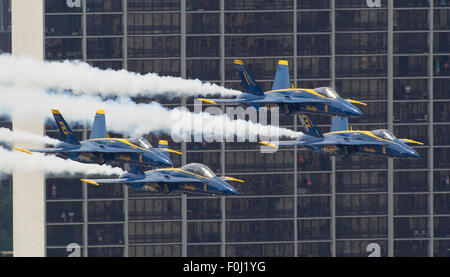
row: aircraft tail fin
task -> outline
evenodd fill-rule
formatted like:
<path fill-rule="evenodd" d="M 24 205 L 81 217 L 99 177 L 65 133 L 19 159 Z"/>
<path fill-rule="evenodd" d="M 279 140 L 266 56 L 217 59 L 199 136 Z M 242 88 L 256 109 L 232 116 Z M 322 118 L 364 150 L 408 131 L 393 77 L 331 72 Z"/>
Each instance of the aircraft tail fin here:
<path fill-rule="evenodd" d="M 159 140 L 158 145 L 158 149 L 160 149 L 167 150 L 168 148 L 168 141 L 166 140 Z M 161 151 L 161 153 L 165 155 L 165 156 L 169 158 L 169 152 L 167 151 Z"/>
<path fill-rule="evenodd" d="M 319 129 L 318 128 L 310 119 L 307 115 L 299 115 L 299 118 L 305 130 L 305 134 L 311 136 L 318 138 L 322 138 L 323 136 Z"/>
<path fill-rule="evenodd" d="M 105 114 L 104 110 L 97 110 L 96 113 L 92 127 L 90 137 L 90 139 L 102 138 L 106 138 L 108 137 L 106 129 Z"/>
<path fill-rule="evenodd" d="M 288 61 L 284 60 L 280 60 L 278 63 L 274 81 L 272 88 L 272 90 L 287 89 L 291 88 L 291 85 L 289 76 L 289 72 Z"/>
<path fill-rule="evenodd" d="M 76 144 L 76 145 L 80 144 L 78 139 L 77 139 L 73 133 L 73 132 L 58 110 L 53 109 L 52 112 L 53 115 L 62 140 L 63 141 L 70 144 Z"/>
<path fill-rule="evenodd" d="M 265 94 L 257 84 L 254 79 L 248 71 L 246 67 L 242 61 L 240 60 L 235 60 L 234 63 L 237 70 L 242 81 L 244 88 L 246 92 L 247 93 L 259 96 L 261 96 Z"/>
<path fill-rule="evenodd" d="M 332 122 L 331 132 L 342 131 L 344 131 L 349 130 L 348 117 L 334 116 Z"/>

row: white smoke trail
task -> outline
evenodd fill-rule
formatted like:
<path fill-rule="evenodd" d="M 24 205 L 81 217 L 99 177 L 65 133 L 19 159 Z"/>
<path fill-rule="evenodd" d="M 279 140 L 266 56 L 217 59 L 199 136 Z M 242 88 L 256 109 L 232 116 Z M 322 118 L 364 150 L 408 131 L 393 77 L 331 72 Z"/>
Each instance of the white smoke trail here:
<path fill-rule="evenodd" d="M 137 104 L 128 98 L 120 98 L 105 101 L 97 96 L 76 96 L 65 94 L 52 94 L 37 90 L 25 90 L 18 88 L 11 88 L 0 85 L 0 111 L 8 112 L 24 118 L 44 118 L 51 117 L 50 109 L 59 109 L 65 119 L 70 122 L 92 123 L 96 109 L 105 109 L 107 129 L 119 133 L 126 133 L 132 136 L 137 136 L 153 132 L 161 132 L 171 135 L 173 130 L 183 123 L 192 135 L 202 135 L 208 131 L 203 127 L 213 125 L 217 129 L 221 129 L 220 133 L 223 137 L 236 136 L 241 139 L 257 136 L 263 136 L 267 137 L 276 135 L 293 138 L 300 134 L 291 130 L 272 126 L 268 126 L 243 120 L 231 120 L 225 115 L 211 115 L 207 113 L 193 113 L 179 108 L 169 109 L 156 102 L 145 104 Z"/>
<path fill-rule="evenodd" d="M 121 169 L 116 167 L 112 167 L 108 165 L 85 164 L 70 160 L 63 159 L 53 155 L 46 156 L 43 154 L 38 153 L 28 154 L 17 151 L 9 151 L 1 147 L 0 148 L 0 171 L 7 174 L 11 174 L 14 170 L 27 171 L 43 171 L 48 174 L 65 176 L 70 175 L 119 175 L 125 172 Z"/>
<path fill-rule="evenodd" d="M 204 83 L 199 80 L 189 80 L 177 77 L 167 76 L 160 76 L 156 73 L 149 73 L 144 75 L 130 72 L 123 70 L 103 70 L 93 67 L 86 63 L 79 61 L 71 61 L 57 62 L 41 61 L 35 58 L 20 56 L 14 56 L 5 54 L 0 56 L 0 83 L 8 85 L 39 89 L 57 88 L 62 89 L 70 89 L 77 94 L 100 94 L 103 96 L 136 96 L 140 95 L 149 96 L 163 96 L 169 98 L 180 96 L 193 96 L 219 94 L 222 96 L 234 96 L 240 94 L 240 92 L 222 87 L 211 83 Z"/>
<path fill-rule="evenodd" d="M 61 142 L 59 140 L 51 138 L 47 136 L 42 136 L 18 130 L 16 130 L 12 131 L 6 128 L 0 128 L 0 141 L 11 143 L 17 141 L 22 141 L 33 142 L 51 145 L 55 145 Z"/>

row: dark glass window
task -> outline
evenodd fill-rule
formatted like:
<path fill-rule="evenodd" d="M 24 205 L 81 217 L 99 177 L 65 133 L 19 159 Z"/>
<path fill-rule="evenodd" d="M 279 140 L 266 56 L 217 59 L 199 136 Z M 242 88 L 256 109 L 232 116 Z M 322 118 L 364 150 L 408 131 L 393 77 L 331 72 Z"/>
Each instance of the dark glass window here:
<path fill-rule="evenodd" d="M 220 219 L 221 217 L 220 202 L 220 198 L 207 199 L 203 198 L 201 199 L 188 199 L 188 206 L 187 215 L 188 219 L 197 219 L 195 220 L 203 219 L 201 220 L 208 219 Z"/>
<path fill-rule="evenodd" d="M 373 192 L 387 192 L 387 171 L 363 171 L 361 172 L 336 172 L 336 192 L 340 193 L 344 193 Z"/>
<path fill-rule="evenodd" d="M 450 28 L 450 9 L 435 9 L 434 12 L 433 16 L 434 20 L 434 29 L 437 30 L 449 30 Z M 444 3 L 449 7 L 450 7 L 450 3 L 446 3 L 445 2 L 447 1 L 440 1 Z"/>
<path fill-rule="evenodd" d="M 139 246 L 129 246 L 129 253 L 128 253 L 130 257 L 181 257 L 181 245 L 177 244 L 178 245 L 157 245 L 151 246 L 153 245 Z"/>
<path fill-rule="evenodd" d="M 47 248 L 46 255 L 46 257 L 67 257 L 72 254 L 74 253 L 74 249 L 69 249 L 69 251 L 64 247 L 62 248 Z M 80 254 L 83 258 L 83 249 L 84 248 L 80 247 Z"/>
<path fill-rule="evenodd" d="M 450 168 L 450 159 L 447 157 L 450 157 L 450 148 L 435 148 L 434 151 L 434 167 L 437 168 L 446 168 L 446 169 Z"/>
<path fill-rule="evenodd" d="M 450 204 L 449 206 L 450 200 L 450 195 L 449 193 L 445 193 L 443 194 L 435 194 L 434 197 L 434 210 L 435 214 L 450 214 Z"/>
<path fill-rule="evenodd" d="M 187 235 L 188 243 L 192 242 L 193 243 L 205 243 L 220 242 L 220 228 L 221 222 L 188 222 Z"/>
<path fill-rule="evenodd" d="M 338 239 L 355 238 L 378 238 L 387 237 L 387 217 L 372 217 L 368 218 L 336 218 L 336 236 Z"/>
<path fill-rule="evenodd" d="M 395 0 L 394 3 L 394 7 L 429 7 L 429 0 Z"/>
<path fill-rule="evenodd" d="M 73 39 L 66 38 L 62 39 L 46 39 L 45 51 L 47 60 L 54 60 L 75 59 L 82 59 L 81 43 L 81 39 Z"/>
<path fill-rule="evenodd" d="M 188 245 L 187 250 L 187 256 L 190 257 L 219 257 L 221 252 L 221 246 L 219 245 Z"/>
<path fill-rule="evenodd" d="M 258 152 L 227 152 L 225 160 L 226 160 L 226 171 L 231 173 L 234 172 L 238 172 L 242 173 L 247 172 L 265 172 L 269 169 L 274 172 L 281 171 L 285 172 L 288 171 L 293 171 L 293 152 L 286 150 L 280 150 L 275 153 L 271 154 L 266 154 Z"/>
<path fill-rule="evenodd" d="M 186 34 L 212 34 L 220 32 L 219 25 L 219 13 L 188 13 L 186 16 Z"/>
<path fill-rule="evenodd" d="M 203 81 L 210 80 L 220 80 L 220 60 L 202 59 L 200 60 L 187 60 L 186 64 L 187 72 L 187 78 L 192 79 L 199 79 Z"/>
<path fill-rule="evenodd" d="M 436 32 L 438 33 L 434 33 L 434 52 L 437 53 L 450 53 L 450 32 Z"/>
<path fill-rule="evenodd" d="M 83 222 L 82 202 L 47 202 L 47 208 L 46 219 L 47 223 L 78 223 Z"/>
<path fill-rule="evenodd" d="M 87 36 L 102 35 L 121 35 L 123 30 L 122 25 L 122 15 L 115 15 L 117 14 L 110 15 L 97 14 L 93 15 L 87 15 Z"/>
<path fill-rule="evenodd" d="M 222 173 L 221 172 L 220 156 L 221 156 L 220 152 L 189 152 L 187 154 L 187 163 L 201 163 L 207 165 L 214 172 L 218 174 Z"/>
<path fill-rule="evenodd" d="M 346 157 L 340 156 L 336 157 L 336 167 L 338 170 L 361 169 L 387 169 L 387 159 L 383 157 L 375 156 L 352 155 L 350 157 Z"/>
<path fill-rule="evenodd" d="M 72 199 L 82 199 L 82 184 L 78 178 L 73 179 L 65 178 L 46 178 L 46 199 L 49 200 Z"/>
<path fill-rule="evenodd" d="M 89 64 L 95 67 L 106 70 L 107 69 L 119 70 L 123 68 L 123 64 L 122 61 L 87 61 L 88 63 Z"/>
<path fill-rule="evenodd" d="M 153 57 L 157 58 L 166 57 L 180 57 L 180 39 L 177 35 L 173 37 L 128 37 L 128 58 L 138 58 Z"/>
<path fill-rule="evenodd" d="M 293 0 L 281 0 L 276 1 L 254 0 L 248 0 L 244 1 L 240 0 L 225 0 L 225 9 L 228 10 L 288 10 L 293 9 Z"/>
<path fill-rule="evenodd" d="M 285 198 L 276 198 L 235 198 L 227 199 L 226 206 L 226 213 L 227 219 L 257 218 L 286 218 L 293 217 L 293 197 Z M 256 214 L 255 211 L 259 211 Z"/>
<path fill-rule="evenodd" d="M 294 237 L 294 224 L 292 220 L 265 220 L 263 221 L 230 221 L 226 222 L 226 226 L 227 242 L 231 242 L 260 241 L 264 242 L 271 241 L 292 241 Z"/>
<path fill-rule="evenodd" d="M 207 36 L 203 37 L 187 37 L 186 42 L 186 51 L 187 57 L 215 57 L 219 56 L 219 37 Z"/>
<path fill-rule="evenodd" d="M 364 116 L 357 119 L 356 118 L 352 120 L 354 124 L 361 123 L 385 123 L 387 120 L 387 102 L 372 102 L 366 106 L 363 106 L 359 105 L 358 107 L 362 112 Z"/>
<path fill-rule="evenodd" d="M 312 58 L 298 58 L 298 78 L 304 79 L 313 78 L 330 78 L 330 58 L 310 57 Z"/>
<path fill-rule="evenodd" d="M 387 100 L 387 81 L 383 79 L 375 79 L 353 80 L 349 80 L 336 80 L 336 89 L 340 95 L 344 98 L 348 98 L 360 100 Z"/>
<path fill-rule="evenodd" d="M 336 257 L 367 257 L 372 254 L 374 250 L 370 251 L 369 245 L 375 243 L 380 246 L 380 257 L 388 257 L 388 245 L 387 240 L 377 241 L 355 240 L 350 241 L 336 241 Z"/>
<path fill-rule="evenodd" d="M 298 251 L 297 253 L 298 257 L 331 257 L 331 244 L 328 242 L 313 242 L 311 243 L 299 243 L 298 246 Z"/>
<path fill-rule="evenodd" d="M 297 8 L 300 9 L 329 9 L 330 7 L 330 0 L 297 0 Z"/>
<path fill-rule="evenodd" d="M 167 59 L 163 60 L 128 60 L 128 70 L 131 71 L 140 73 L 145 74 L 153 72 L 158 73 L 158 75 L 164 76 L 168 75 L 173 76 L 180 76 L 180 62 L 177 58 L 176 60 L 172 59 Z"/>
<path fill-rule="evenodd" d="M 384 56 L 346 56 L 342 57 L 336 57 L 336 77 L 383 77 L 387 75 L 387 58 Z"/>
<path fill-rule="evenodd" d="M 423 171 L 412 171 L 408 172 L 394 172 L 394 192 L 425 192 L 429 191 L 428 186 L 428 176 L 427 172 Z"/>
<path fill-rule="evenodd" d="M 412 10 L 394 10 L 394 30 L 424 30 L 428 29 L 428 10 L 423 10 L 414 9 Z"/>
<path fill-rule="evenodd" d="M 428 102 L 404 102 L 400 103 L 394 103 L 394 123 L 419 123 L 428 122 L 429 118 L 428 111 Z"/>
<path fill-rule="evenodd" d="M 330 216 L 330 196 L 302 196 L 298 198 L 298 217 L 326 217 Z"/>
<path fill-rule="evenodd" d="M 376 215 L 383 214 L 387 213 L 387 194 L 372 194 L 368 195 L 360 194 L 351 194 L 347 195 L 336 195 L 336 216 L 363 215 Z"/>
<path fill-rule="evenodd" d="M 104 186 L 96 186 L 88 185 L 88 198 L 91 199 L 112 198 L 122 198 L 123 196 L 123 185 L 119 184 L 110 184 L 112 185 Z"/>
<path fill-rule="evenodd" d="M 294 189 L 293 174 L 264 174 L 252 175 L 254 174 L 246 175 L 230 175 L 234 177 L 245 181 L 245 183 L 232 182 L 232 185 L 236 188 L 240 195 L 283 195 L 292 194 Z"/>
<path fill-rule="evenodd" d="M 135 244 L 150 243 L 173 243 L 181 241 L 181 222 L 177 221 L 177 222 L 164 221 L 166 222 L 138 222 L 134 223 L 130 222 L 128 225 L 129 243 Z"/>
<path fill-rule="evenodd" d="M 284 33 L 292 32 L 293 16 L 292 12 L 288 12 L 272 13 L 267 12 L 263 13 L 258 12 L 256 13 L 225 13 L 225 32 L 228 33 Z"/>
<path fill-rule="evenodd" d="M 87 59 L 99 59 L 118 58 L 122 58 L 122 48 L 123 50 L 122 42 L 122 38 L 87 38 Z"/>
<path fill-rule="evenodd" d="M 68 226 L 55 225 L 51 226 L 47 226 L 46 234 L 47 236 L 47 246 L 66 246 L 71 243 L 76 243 L 80 245 L 83 245 L 82 238 L 83 231 L 81 225 L 72 225 Z"/>
<path fill-rule="evenodd" d="M 428 241 L 422 240 L 416 240 L 412 241 L 408 240 L 404 240 L 406 241 L 395 241 L 394 244 L 394 256 L 397 257 L 424 257 L 428 256 Z"/>
<path fill-rule="evenodd" d="M 450 233 L 450 217 L 435 217 L 434 220 L 434 237 L 446 238 L 449 237 Z"/>
<path fill-rule="evenodd" d="M 330 219 L 311 219 L 313 220 L 304 219 L 302 220 L 298 220 L 298 239 L 303 240 L 325 240 L 330 239 Z"/>
<path fill-rule="evenodd" d="M 176 10 L 174 11 L 180 10 L 180 0 L 154 0 L 150 1 L 146 0 L 128 0 L 127 5 L 128 12 L 129 11 L 159 11 Z"/>
<path fill-rule="evenodd" d="M 75 5 L 67 4 L 68 1 L 60 0 L 45 0 L 45 12 L 50 13 L 80 13 L 82 12 L 81 5 L 82 0 L 76 1 L 70 1 L 73 2 L 74 4 Z"/>
<path fill-rule="evenodd" d="M 400 195 L 394 195 L 394 215 L 422 215 L 428 213 L 428 194 L 415 194 L 413 195 L 404 194 Z"/>
<path fill-rule="evenodd" d="M 88 204 L 88 217 L 90 222 L 100 221 L 105 222 L 124 221 L 123 205 L 123 201 L 90 201 Z"/>
<path fill-rule="evenodd" d="M 428 218 L 418 218 L 394 218 L 394 238 L 425 238 L 429 237 L 428 230 Z"/>
<path fill-rule="evenodd" d="M 82 36 L 82 30 L 81 15 L 47 15 L 45 19 L 46 28 L 45 29 L 45 36 Z"/>
<path fill-rule="evenodd" d="M 249 57 L 254 56 L 293 56 L 293 36 L 276 36 L 270 35 L 264 36 L 258 35 L 260 36 L 227 36 L 225 39 L 225 46 L 226 56 L 233 57 L 240 57 L 245 56 Z"/>
<path fill-rule="evenodd" d="M 220 0 L 186 0 L 186 11 L 205 11 L 216 10 L 220 10 Z"/>
<path fill-rule="evenodd" d="M 394 33 L 394 54 L 405 54 L 416 53 L 420 54 L 429 52 L 428 41 L 428 33 Z"/>
<path fill-rule="evenodd" d="M 123 236 L 123 228 L 124 228 L 123 224 L 90 224 L 88 227 L 88 241 L 89 245 L 119 245 L 123 244 L 124 239 Z"/>
<path fill-rule="evenodd" d="M 394 58 L 394 76 L 399 77 L 399 76 L 403 77 L 422 76 L 428 76 L 428 56 L 398 56 Z"/>
<path fill-rule="evenodd" d="M 428 79 L 409 79 L 407 80 L 394 80 L 394 100 L 425 100 L 429 98 L 428 91 Z"/>
<path fill-rule="evenodd" d="M 226 256 L 229 257 L 289 257 L 294 255 L 294 247 L 292 243 L 274 244 L 269 244 L 266 243 L 262 244 L 246 244 L 226 245 Z"/>
<path fill-rule="evenodd" d="M 336 8 L 368 8 L 367 1 L 361 0 L 340 0 L 336 1 Z M 389 0 L 381 0 L 381 6 L 382 8 L 386 8 L 387 6 L 387 1 Z"/>
<path fill-rule="evenodd" d="M 121 247 L 108 247 L 100 248 L 102 247 L 97 247 L 95 248 L 89 248 L 88 251 L 88 256 L 91 257 L 123 257 L 124 254 L 123 253 L 124 249 Z"/>
<path fill-rule="evenodd" d="M 298 35 L 298 55 L 302 56 L 319 55 L 331 55 L 330 39 L 330 35 Z"/>
<path fill-rule="evenodd" d="M 420 158 L 416 159 L 395 159 L 394 162 L 394 168 L 397 169 L 424 169 L 428 168 L 427 160 L 428 158 L 428 149 L 424 148 L 417 148 L 412 145 L 409 146 L 413 146 L 414 150 L 418 152 Z"/>
<path fill-rule="evenodd" d="M 306 11 L 304 12 L 298 12 L 297 16 L 297 32 L 331 32 L 330 21 L 330 15 L 328 11 Z"/>
<path fill-rule="evenodd" d="M 437 171 L 434 171 L 434 175 L 433 180 L 434 191 L 450 191 L 450 170 L 445 171 L 441 170 Z"/>
<path fill-rule="evenodd" d="M 298 173 L 298 183 L 297 185 L 299 194 L 327 194 L 331 192 L 330 183 L 330 174 L 326 173 Z M 307 161 L 300 153 L 297 159 L 297 163 L 298 169 L 303 171 L 309 161 Z"/>
<path fill-rule="evenodd" d="M 435 56 L 433 60 L 434 66 L 433 65 L 434 71 L 434 75 L 437 76 L 450 76 L 450 56 Z"/>
<path fill-rule="evenodd" d="M 181 204 L 180 199 L 172 198 L 159 198 L 155 199 L 151 198 L 152 199 L 130 199 L 128 203 L 128 212 L 129 220 L 159 220 L 163 219 L 167 220 L 174 219 L 181 219 Z"/>
<path fill-rule="evenodd" d="M 372 9 L 368 10 L 336 10 L 336 31 L 366 31 L 387 30 L 387 10 L 383 9 Z M 363 2 L 362 0 L 357 2 Z"/>
<path fill-rule="evenodd" d="M 180 32 L 180 18 L 179 13 L 156 13 L 154 14 L 150 13 L 140 14 L 134 13 L 130 13 L 127 20 L 128 22 L 128 34 L 132 35 L 137 34 L 175 34 Z"/>
<path fill-rule="evenodd" d="M 450 257 L 450 250 L 449 252 L 450 246 L 450 240 L 434 240 L 434 257 Z M 446 2 L 441 1 L 444 3 Z"/>
<path fill-rule="evenodd" d="M 434 144 L 437 145 L 450 145 L 450 125 L 448 124 L 444 125 L 434 125 L 434 130 L 433 128 L 434 134 Z"/>
<path fill-rule="evenodd" d="M 448 122 L 448 121 L 450 117 L 450 101 L 447 101 L 443 102 L 434 102 L 434 121 L 437 122 Z"/>
<path fill-rule="evenodd" d="M 88 12 L 118 12 L 122 11 L 122 0 L 88 0 L 90 1 L 86 1 L 87 8 L 86 6 L 87 13 Z"/>
<path fill-rule="evenodd" d="M 387 37 L 386 33 L 369 33 L 371 34 L 357 33 L 350 34 L 342 33 L 336 33 L 336 54 L 379 54 L 387 52 Z"/>

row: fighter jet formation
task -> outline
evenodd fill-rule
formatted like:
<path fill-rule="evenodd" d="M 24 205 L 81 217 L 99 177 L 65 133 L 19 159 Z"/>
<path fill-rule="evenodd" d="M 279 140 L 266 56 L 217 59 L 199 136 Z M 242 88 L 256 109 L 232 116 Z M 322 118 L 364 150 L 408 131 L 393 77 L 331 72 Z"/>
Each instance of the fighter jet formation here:
<path fill-rule="evenodd" d="M 264 93 L 241 60 L 235 60 L 234 63 L 245 91 L 233 99 L 220 99 L 198 98 L 204 102 L 215 105 L 220 103 L 250 106 L 260 109 L 262 107 L 279 108 L 284 114 L 298 116 L 305 131 L 296 140 L 284 141 L 260 141 L 263 145 L 278 148 L 284 146 L 301 146 L 318 153 L 347 156 L 354 155 L 379 155 L 392 158 L 419 158 L 418 152 L 406 144 L 410 143 L 422 145 L 422 143 L 409 139 L 398 139 L 391 131 L 383 129 L 370 131 L 354 130 L 349 126 L 348 117 L 362 117 L 362 112 L 352 104 L 368 105 L 356 100 L 343 98 L 331 87 L 322 87 L 313 89 L 297 88 L 290 84 L 288 62 L 282 59 L 278 63 L 272 89 Z M 51 154 L 83 163 L 121 165 L 128 170 L 118 178 L 102 179 L 81 179 L 81 181 L 97 186 L 107 184 L 124 184 L 132 187 L 138 191 L 148 191 L 158 193 L 182 192 L 215 195 L 237 195 L 238 191 L 227 181 L 245 182 L 232 177 L 218 176 L 206 165 L 198 163 L 191 163 L 175 169 L 168 153 L 183 154 L 169 148 L 167 140 L 160 140 L 156 149 L 144 137 L 128 138 L 110 138 L 106 129 L 105 114 L 104 110 L 97 110 L 89 138 L 80 142 L 58 110 L 51 110 L 62 141 L 52 148 L 34 149 L 15 148 L 16 150 L 31 154 L 35 152 Z M 309 117 L 308 114 L 332 116 L 332 126 L 330 132 L 322 133 Z"/>

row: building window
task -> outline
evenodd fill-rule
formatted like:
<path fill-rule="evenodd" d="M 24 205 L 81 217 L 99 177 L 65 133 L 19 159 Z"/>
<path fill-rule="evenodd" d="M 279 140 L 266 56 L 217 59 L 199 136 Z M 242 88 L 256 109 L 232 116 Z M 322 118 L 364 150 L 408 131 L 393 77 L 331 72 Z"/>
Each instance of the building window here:
<path fill-rule="evenodd" d="M 292 32 L 293 16 L 292 12 L 268 13 L 270 12 L 258 13 L 225 13 L 225 33 L 241 34 L 254 33 L 287 33 Z"/>
<path fill-rule="evenodd" d="M 133 13 L 129 13 L 128 16 L 128 35 L 151 34 L 176 34 L 180 32 L 180 17 L 179 13 L 154 13 L 156 14 L 148 13 L 143 14 Z"/>

